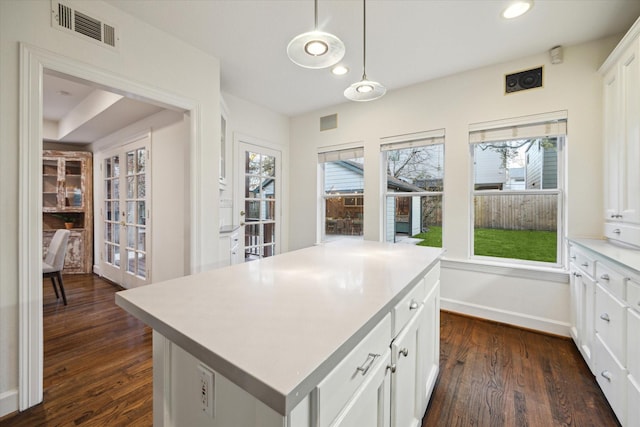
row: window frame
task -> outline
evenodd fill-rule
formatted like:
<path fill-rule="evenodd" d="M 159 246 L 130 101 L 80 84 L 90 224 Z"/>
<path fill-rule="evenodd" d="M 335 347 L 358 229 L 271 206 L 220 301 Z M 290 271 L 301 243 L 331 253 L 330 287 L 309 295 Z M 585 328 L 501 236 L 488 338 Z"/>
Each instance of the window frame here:
<path fill-rule="evenodd" d="M 434 130 L 404 135 L 381 138 L 380 151 L 380 161 L 381 187 L 380 191 L 381 197 L 381 230 L 380 241 L 385 242 L 387 241 L 389 217 L 388 216 L 387 204 L 389 198 L 406 197 L 441 197 L 442 209 L 443 210 L 442 219 L 443 240 L 442 247 L 444 247 L 444 224 L 445 172 L 444 174 L 446 152 L 445 139 L 445 129 Z M 442 191 L 400 192 L 392 192 L 388 191 L 388 177 L 387 173 L 388 161 L 388 152 L 406 148 L 422 147 L 442 145 Z M 395 229 L 392 243 L 396 243 Z M 395 208 L 395 199 L 393 202 Z"/>
<path fill-rule="evenodd" d="M 480 262 L 503 265 L 514 265 L 520 267 L 536 267 L 560 269 L 566 269 L 566 230 L 567 196 L 566 192 L 567 178 L 566 148 L 568 143 L 567 116 L 565 111 L 519 118 L 503 120 L 470 126 L 469 131 L 470 174 L 469 211 L 470 222 L 469 245 L 469 260 Z M 475 198 L 479 196 L 498 195 L 502 196 L 523 195 L 535 196 L 553 194 L 557 195 L 556 262 L 549 262 L 510 258 L 506 258 L 475 254 Z M 475 190 L 475 160 L 474 149 L 475 145 L 483 143 L 494 143 L 512 141 L 522 139 L 533 139 L 548 137 L 557 138 L 557 185 L 555 189 L 495 190 Z M 543 129 L 546 134 L 531 136 L 531 133 L 539 132 Z M 528 152 L 525 160 L 529 161 Z"/>

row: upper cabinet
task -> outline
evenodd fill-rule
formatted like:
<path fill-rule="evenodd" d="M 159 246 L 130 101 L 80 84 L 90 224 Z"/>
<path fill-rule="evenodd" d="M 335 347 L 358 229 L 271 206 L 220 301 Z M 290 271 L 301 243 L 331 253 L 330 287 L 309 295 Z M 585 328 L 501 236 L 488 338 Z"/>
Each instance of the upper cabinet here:
<path fill-rule="evenodd" d="M 608 58 L 599 71 L 603 74 L 604 131 L 605 183 L 604 187 L 605 213 L 605 235 L 609 238 L 640 246 L 640 62 L 640 18 Z"/>

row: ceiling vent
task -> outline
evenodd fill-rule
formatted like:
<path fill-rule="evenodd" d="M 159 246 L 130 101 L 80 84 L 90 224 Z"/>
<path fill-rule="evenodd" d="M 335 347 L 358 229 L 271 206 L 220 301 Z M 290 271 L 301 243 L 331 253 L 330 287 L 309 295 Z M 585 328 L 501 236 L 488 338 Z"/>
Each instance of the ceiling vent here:
<path fill-rule="evenodd" d="M 51 4 L 52 6 L 51 10 L 52 16 L 51 23 L 52 27 L 77 35 L 87 40 L 92 40 L 98 43 L 102 46 L 110 48 L 117 48 L 117 43 L 116 28 L 108 24 L 97 18 L 70 7 L 62 2 L 56 0 L 52 0 Z"/>

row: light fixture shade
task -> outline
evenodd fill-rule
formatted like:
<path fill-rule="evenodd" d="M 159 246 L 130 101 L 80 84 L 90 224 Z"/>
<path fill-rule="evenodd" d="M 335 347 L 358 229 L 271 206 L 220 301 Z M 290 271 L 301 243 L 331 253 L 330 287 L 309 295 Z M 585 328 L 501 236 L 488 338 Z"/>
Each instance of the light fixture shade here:
<path fill-rule="evenodd" d="M 375 100 L 383 96 L 386 92 L 386 88 L 378 82 L 371 81 L 364 78 L 362 80 L 351 85 L 344 91 L 344 96 L 350 100 L 362 102 Z"/>
<path fill-rule="evenodd" d="M 326 68 L 334 65 L 341 61 L 345 54 L 345 45 L 339 38 L 332 34 L 316 30 L 298 35 L 290 41 L 287 47 L 287 53 L 292 62 L 304 68 L 317 69 Z M 326 50 L 324 53 L 314 54 L 310 48 L 313 46 L 326 46 Z"/>

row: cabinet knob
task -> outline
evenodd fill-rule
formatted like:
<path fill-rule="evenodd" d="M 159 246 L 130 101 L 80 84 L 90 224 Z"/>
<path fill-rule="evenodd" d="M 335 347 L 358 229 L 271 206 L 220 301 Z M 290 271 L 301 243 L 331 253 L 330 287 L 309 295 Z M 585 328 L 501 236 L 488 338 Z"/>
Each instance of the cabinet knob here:
<path fill-rule="evenodd" d="M 607 281 L 611 280 L 610 279 L 609 275 L 608 274 L 604 274 L 600 276 L 600 279 Z"/>
<path fill-rule="evenodd" d="M 404 348 L 399 351 L 399 356 L 402 356 L 407 357 L 408 355 L 408 349 L 406 348 Z"/>
<path fill-rule="evenodd" d="M 582 274 L 575 272 L 573 273 L 575 277 L 579 278 L 582 277 Z"/>
<path fill-rule="evenodd" d="M 414 301 L 416 300 L 411 300 L 409 307 L 410 310 L 414 310 L 418 308 L 419 306 L 418 302 Z"/>
<path fill-rule="evenodd" d="M 613 232 L 615 234 L 621 234 L 621 230 L 619 229 L 614 229 Z"/>
<path fill-rule="evenodd" d="M 574 256 L 571 256 L 571 259 L 575 260 L 576 258 L 575 254 Z"/>
<path fill-rule="evenodd" d="M 604 313 L 600 315 L 600 318 L 605 321 L 608 322 L 610 322 L 610 318 L 608 314 L 606 313 Z"/>
<path fill-rule="evenodd" d="M 581 266 L 586 267 L 587 267 L 590 265 L 586 262 L 585 262 L 581 264 Z"/>
<path fill-rule="evenodd" d="M 397 368 L 396 365 L 397 364 L 391 364 L 387 365 L 387 370 L 389 370 L 392 372 L 390 373 L 395 373 Z"/>
<path fill-rule="evenodd" d="M 612 374 L 610 372 L 605 370 L 601 372 L 601 376 L 609 381 L 613 380 L 612 379 Z"/>
<path fill-rule="evenodd" d="M 363 376 L 366 375 L 366 374 L 374 362 L 377 357 L 380 356 L 379 354 L 369 353 L 366 360 L 365 361 L 361 366 L 357 367 L 357 371 L 360 371 Z"/>

